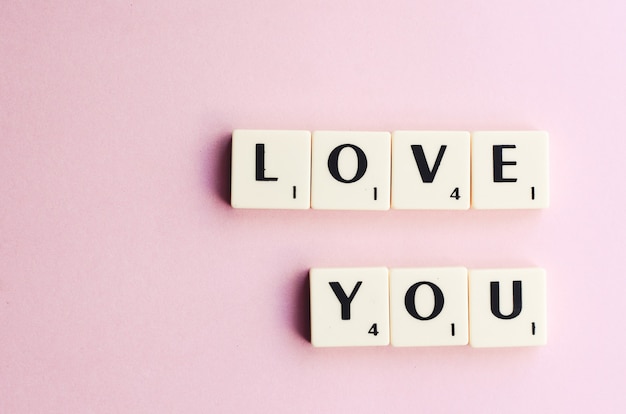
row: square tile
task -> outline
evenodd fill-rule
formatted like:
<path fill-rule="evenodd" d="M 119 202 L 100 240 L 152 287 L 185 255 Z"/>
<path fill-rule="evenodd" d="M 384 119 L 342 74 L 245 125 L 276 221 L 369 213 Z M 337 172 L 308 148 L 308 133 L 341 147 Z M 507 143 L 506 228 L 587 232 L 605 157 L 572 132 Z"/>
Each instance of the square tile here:
<path fill-rule="evenodd" d="M 450 209 L 461 210 L 469 208 L 471 196 L 470 191 L 470 133 L 465 131 L 397 131 L 392 134 L 392 191 L 391 208 L 396 209 Z"/>
<path fill-rule="evenodd" d="M 391 143 L 390 132 L 322 131 L 314 131 L 312 135 L 312 154 L 311 205 L 315 209 L 362 210 L 388 210 L 390 205 Z"/>
<path fill-rule="evenodd" d="M 538 268 L 526 269 L 503 269 L 469 270 L 469 307 L 470 329 L 470 345 L 474 347 L 503 347 L 545 345 L 547 339 L 546 316 L 546 281 L 545 270 Z"/>
<path fill-rule="evenodd" d="M 549 181 L 548 134 L 543 131 L 480 131 L 472 133 L 472 207 L 478 209 L 535 209 L 549 207 Z"/>
<path fill-rule="evenodd" d="M 392 346 L 429 346 L 468 345 L 468 298 L 467 269 L 463 267 L 450 267 L 448 268 L 414 268 L 390 269 L 390 308 L 391 342 Z"/>
<path fill-rule="evenodd" d="M 231 205 L 235 208 L 280 209 L 310 209 L 310 174 L 311 140 L 309 131 L 293 130 L 234 130 L 232 139 Z"/>
<path fill-rule="evenodd" d="M 312 345 L 318 347 L 359 346 L 389 345 L 389 322 L 388 269 L 383 267 L 377 268 L 314 268 L 310 270 L 311 334 Z"/>

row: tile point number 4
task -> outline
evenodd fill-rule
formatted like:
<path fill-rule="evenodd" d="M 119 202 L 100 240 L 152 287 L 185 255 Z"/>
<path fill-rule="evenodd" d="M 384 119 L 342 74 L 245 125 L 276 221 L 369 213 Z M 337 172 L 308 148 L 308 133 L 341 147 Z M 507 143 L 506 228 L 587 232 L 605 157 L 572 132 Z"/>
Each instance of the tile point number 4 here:
<path fill-rule="evenodd" d="M 543 131 L 399 131 L 392 132 L 350 131 L 258 130 L 233 130 L 231 205 L 235 208 L 369 210 L 408 209 L 438 209 L 465 210 L 471 207 L 477 209 L 536 209 L 549 207 L 548 166 L 548 134 Z"/>

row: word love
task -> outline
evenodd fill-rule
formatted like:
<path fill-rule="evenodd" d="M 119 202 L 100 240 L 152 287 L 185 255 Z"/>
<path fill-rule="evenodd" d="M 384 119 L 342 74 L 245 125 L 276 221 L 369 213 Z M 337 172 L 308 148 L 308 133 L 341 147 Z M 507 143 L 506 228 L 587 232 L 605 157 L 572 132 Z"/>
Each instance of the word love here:
<path fill-rule="evenodd" d="M 389 269 L 383 268 L 314 268 L 310 270 L 311 342 L 315 347 L 392 345 L 397 346 L 426 346 L 469 345 L 473 347 L 502 347 L 546 345 L 546 295 L 545 270 L 538 268 L 471 270 L 461 267 L 437 268 L 401 268 Z"/>
<path fill-rule="evenodd" d="M 267 130 L 234 130 L 232 136 L 232 168 L 231 205 L 237 208 L 368 210 L 407 209 L 460 209 L 529 209 L 546 208 L 549 203 L 548 174 L 548 133 L 541 131 L 484 131 L 471 133 L 464 131 L 408 131 L 384 132 Z"/>

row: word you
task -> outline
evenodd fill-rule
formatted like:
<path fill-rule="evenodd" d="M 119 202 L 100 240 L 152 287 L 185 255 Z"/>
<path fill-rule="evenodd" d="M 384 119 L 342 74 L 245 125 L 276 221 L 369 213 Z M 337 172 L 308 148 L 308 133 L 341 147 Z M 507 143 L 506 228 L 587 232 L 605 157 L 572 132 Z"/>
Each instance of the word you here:
<path fill-rule="evenodd" d="M 311 343 L 316 347 L 361 346 L 431 346 L 470 345 L 474 347 L 504 347 L 545 345 L 547 336 L 546 325 L 546 270 L 535 268 L 470 270 L 462 267 L 423 268 L 377 268 L 314 268 L 309 271 L 311 323 Z"/>
<path fill-rule="evenodd" d="M 498 209 L 536 209 L 549 207 L 548 173 L 548 133 L 541 131 L 399 131 L 394 132 L 273 130 L 234 130 L 232 136 L 231 204 L 234 208 L 374 210 L 403 209 Z"/>

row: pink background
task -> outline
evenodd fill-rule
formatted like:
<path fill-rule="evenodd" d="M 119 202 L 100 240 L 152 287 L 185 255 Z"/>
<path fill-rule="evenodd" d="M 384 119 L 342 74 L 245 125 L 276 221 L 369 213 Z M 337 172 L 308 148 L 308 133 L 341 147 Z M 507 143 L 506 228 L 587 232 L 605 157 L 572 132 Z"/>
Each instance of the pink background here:
<path fill-rule="evenodd" d="M 0 15 L 0 413 L 58 413 L 355 412 L 625 412 L 626 355 L 624 278 L 626 139 L 621 131 L 626 114 L 626 8 L 621 1 L 326 1 L 139 1 L 129 2 L 1 2 Z M 400 129 L 545 129 L 551 133 L 551 207 L 545 211 L 385 212 L 273 211 L 233 210 L 229 205 L 230 132 L 235 128 L 395 130 Z M 549 345 L 540 348 L 474 349 L 469 347 L 313 349 L 309 343 L 307 272 L 313 266 L 542 266 L 548 270 Z"/>

